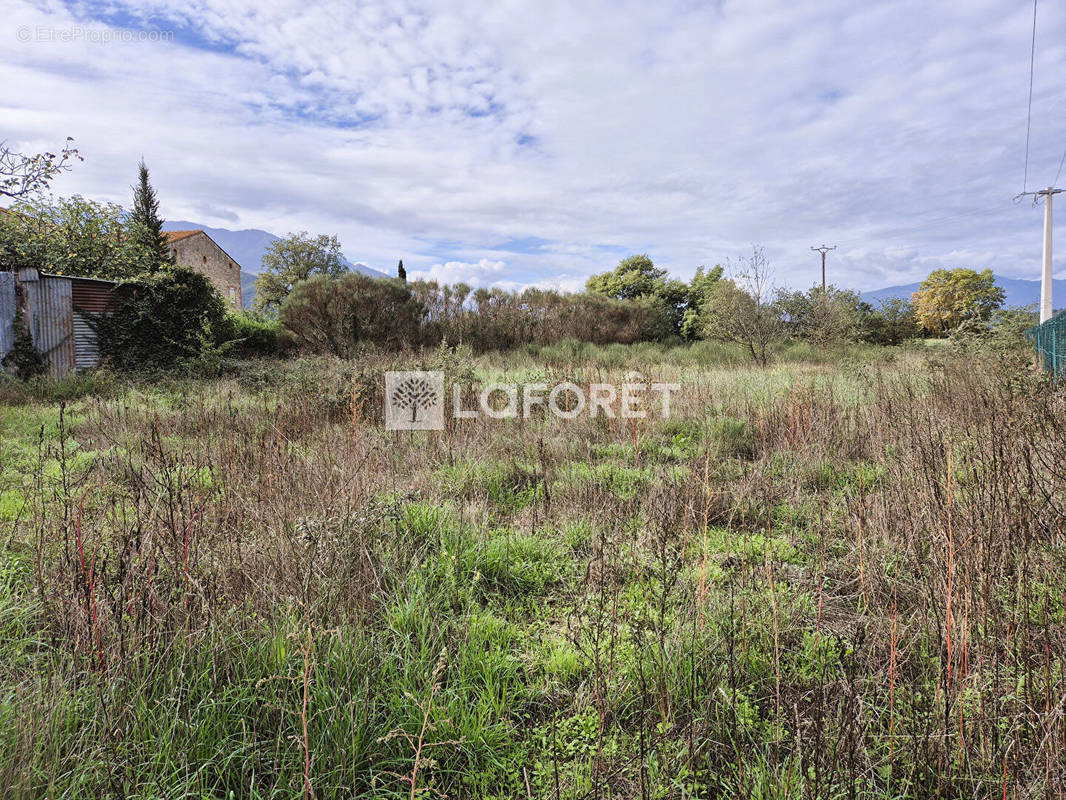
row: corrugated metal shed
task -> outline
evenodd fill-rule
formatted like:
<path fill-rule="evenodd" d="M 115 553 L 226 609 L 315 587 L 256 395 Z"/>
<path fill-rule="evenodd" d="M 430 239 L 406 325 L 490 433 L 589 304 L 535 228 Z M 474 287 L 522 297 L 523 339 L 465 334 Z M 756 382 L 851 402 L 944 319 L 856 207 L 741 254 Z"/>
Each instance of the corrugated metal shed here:
<path fill-rule="evenodd" d="M 117 286 L 116 282 L 89 278 L 71 277 L 76 369 L 80 372 L 97 367 L 100 362 L 100 355 L 96 333 L 90 321 L 90 315 L 98 315 L 110 313 L 118 298 Z"/>
<path fill-rule="evenodd" d="M 112 281 L 91 278 L 77 277 L 70 277 L 72 289 L 72 302 L 74 311 L 84 313 L 100 313 L 110 311 L 117 298 L 117 283 Z"/>
<path fill-rule="evenodd" d="M 47 361 L 51 378 L 62 378 L 76 371 L 71 288 L 70 278 L 38 274 L 34 281 L 26 270 L 20 270 L 19 278 L 25 289 L 25 319 L 35 345 Z"/>
<path fill-rule="evenodd" d="M 0 272 L 0 361 L 12 349 L 14 342 L 14 321 L 16 310 L 15 283 L 14 272 Z"/>
<path fill-rule="evenodd" d="M 73 314 L 73 326 L 75 345 L 75 358 L 76 368 L 78 372 L 97 367 L 100 362 L 100 355 L 96 333 L 89 322 L 86 316 L 76 311 Z"/>
<path fill-rule="evenodd" d="M 60 378 L 98 366 L 100 358 L 96 335 L 90 321 L 92 315 L 109 313 L 118 299 L 117 283 L 110 281 L 88 278 L 60 276 L 41 273 L 34 269 L 20 269 L 17 273 L 0 272 L 0 348 L 4 353 L 13 346 L 13 324 L 18 304 L 22 305 L 24 319 L 36 347 L 44 357 L 53 378 Z"/>

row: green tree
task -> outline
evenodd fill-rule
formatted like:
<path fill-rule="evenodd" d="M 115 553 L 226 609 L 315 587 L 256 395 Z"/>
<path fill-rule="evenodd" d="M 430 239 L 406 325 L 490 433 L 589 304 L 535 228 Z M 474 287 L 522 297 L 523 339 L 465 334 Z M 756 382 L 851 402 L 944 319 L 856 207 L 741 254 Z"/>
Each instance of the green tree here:
<path fill-rule="evenodd" d="M 702 310 L 703 332 L 706 338 L 740 344 L 748 351 L 754 361 L 761 366 L 768 364 L 772 347 L 784 338 L 784 329 L 778 311 L 772 302 L 774 292 L 771 282 L 771 271 L 762 249 L 755 245 L 751 257 L 742 260 L 733 279 L 723 279 L 716 281 Z"/>
<path fill-rule="evenodd" d="M 624 258 L 613 270 L 590 277 L 586 283 L 586 289 L 591 293 L 615 299 L 637 301 L 644 308 L 646 322 L 641 339 L 662 340 L 681 335 L 685 311 L 691 301 L 691 287 L 680 280 L 668 280 L 666 270 L 656 267 L 650 257 L 644 254 Z"/>
<path fill-rule="evenodd" d="M 909 300 L 901 298 L 885 298 L 881 303 L 879 308 L 871 311 L 866 320 L 864 339 L 875 344 L 890 345 L 897 345 L 907 340 L 916 338 L 921 334 L 914 316 L 914 310 Z"/>
<path fill-rule="evenodd" d="M 128 235 L 122 207 L 116 204 L 98 202 L 75 196 L 55 201 L 41 199 L 25 200 L 15 204 L 9 214 L 0 215 L 0 262 L 12 269 L 30 267 L 57 274 L 118 280 L 130 278 L 142 272 L 147 257 L 139 244 Z"/>
<path fill-rule="evenodd" d="M 980 272 L 963 267 L 950 270 L 942 269 L 933 271 L 921 284 L 918 291 L 912 295 L 915 317 L 921 329 L 935 335 L 940 335 L 958 328 L 965 322 L 973 321 L 986 322 L 997 308 L 1001 307 L 1005 298 L 1004 290 L 995 285 L 994 277 L 990 268 Z"/>
<path fill-rule="evenodd" d="M 829 286 L 824 290 L 818 285 L 805 292 L 795 291 L 785 291 L 778 293 L 775 303 L 789 334 L 798 339 L 822 346 L 855 342 L 863 337 L 866 318 L 872 309 L 854 292 Z"/>
<path fill-rule="evenodd" d="M 143 159 L 139 162 L 138 173 L 138 182 L 133 188 L 133 207 L 128 223 L 130 238 L 133 244 L 141 250 L 145 257 L 144 272 L 151 272 L 173 263 L 163 229 L 163 220 L 159 215 L 159 204 L 155 191 L 150 182 L 149 171 Z"/>
<path fill-rule="evenodd" d="M 681 323 L 681 333 L 683 338 L 690 340 L 698 338 L 701 334 L 703 323 L 701 316 L 701 310 L 714 291 L 714 287 L 723 275 L 723 268 L 719 264 L 709 270 L 701 265 L 697 269 L 695 274 L 689 284 L 688 291 Z"/>
<path fill-rule="evenodd" d="M 317 275 L 335 278 L 347 272 L 338 238 L 330 235 L 312 236 L 306 232 L 298 232 L 276 241 L 262 258 L 262 270 L 255 283 L 256 294 L 254 304 L 256 310 L 269 313 L 276 313 L 285 299 L 299 283 Z"/>
<path fill-rule="evenodd" d="M 397 272 L 397 278 L 401 281 L 405 283 L 407 282 L 407 274 L 403 264 L 403 262 L 401 258 L 398 263 Z"/>
<path fill-rule="evenodd" d="M 592 276 L 586 281 L 586 289 L 590 292 L 618 299 L 635 299 L 639 297 L 659 295 L 666 283 L 666 270 L 655 267 L 651 258 L 645 254 L 626 257 L 611 271 Z"/>

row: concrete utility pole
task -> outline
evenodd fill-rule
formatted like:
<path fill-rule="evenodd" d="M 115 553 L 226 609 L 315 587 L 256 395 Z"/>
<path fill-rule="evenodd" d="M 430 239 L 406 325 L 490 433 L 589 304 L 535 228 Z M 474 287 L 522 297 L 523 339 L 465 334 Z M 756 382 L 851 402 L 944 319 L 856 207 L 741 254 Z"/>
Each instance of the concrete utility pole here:
<path fill-rule="evenodd" d="M 1036 192 L 1035 196 L 1045 196 L 1045 209 L 1043 251 L 1043 263 L 1041 289 L 1040 314 L 1040 324 L 1044 323 L 1053 316 L 1052 275 L 1052 228 L 1053 224 L 1052 211 L 1052 198 L 1054 194 L 1060 193 L 1064 190 L 1047 187 L 1046 189 Z"/>
<path fill-rule="evenodd" d="M 1024 192 L 1018 195 L 1015 200 L 1023 196 L 1032 196 L 1034 205 L 1038 202 L 1039 197 L 1044 196 L 1046 201 L 1044 226 L 1043 255 L 1040 307 L 1039 311 L 1041 324 L 1049 320 L 1053 316 L 1052 239 L 1052 196 L 1065 191 L 1050 186 L 1045 189 L 1032 192 Z"/>
<path fill-rule="evenodd" d="M 834 246 L 827 246 L 824 244 L 819 247 L 811 247 L 810 250 L 821 253 L 822 277 L 822 289 L 824 294 L 826 288 L 826 253 L 837 248 Z"/>

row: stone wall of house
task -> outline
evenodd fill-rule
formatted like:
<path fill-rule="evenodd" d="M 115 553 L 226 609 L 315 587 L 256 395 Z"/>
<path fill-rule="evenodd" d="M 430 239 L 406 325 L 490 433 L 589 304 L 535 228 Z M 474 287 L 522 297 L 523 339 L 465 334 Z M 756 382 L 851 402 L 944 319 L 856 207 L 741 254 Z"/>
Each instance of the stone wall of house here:
<path fill-rule="evenodd" d="M 207 276 L 219 291 L 226 303 L 238 309 L 242 308 L 240 266 L 234 261 L 203 232 L 170 243 L 171 251 L 177 264 L 193 269 Z"/>

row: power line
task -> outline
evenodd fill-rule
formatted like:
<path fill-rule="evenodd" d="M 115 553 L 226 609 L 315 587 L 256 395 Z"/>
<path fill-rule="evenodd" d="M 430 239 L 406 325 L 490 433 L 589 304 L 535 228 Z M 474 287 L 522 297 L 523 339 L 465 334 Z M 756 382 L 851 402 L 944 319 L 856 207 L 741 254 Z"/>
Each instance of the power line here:
<path fill-rule="evenodd" d="M 1026 191 L 1027 185 L 1028 165 L 1029 155 L 1031 122 L 1031 113 L 1034 79 L 1035 57 L 1035 46 L 1037 11 L 1037 4 L 1038 0 L 1034 0 L 1033 22 L 1031 52 L 1030 81 L 1027 116 L 1027 125 L 1025 151 L 1025 161 L 1023 177 L 1023 195 Z"/>
<path fill-rule="evenodd" d="M 951 215 L 927 219 L 916 225 L 891 226 L 872 230 L 855 239 L 838 240 L 838 244 L 844 246 L 868 245 L 872 239 L 914 243 L 912 240 L 918 235 L 952 229 L 956 230 L 962 224 L 966 224 L 973 220 L 987 219 L 994 217 L 1003 217 L 1003 207 L 978 209 Z"/>
<path fill-rule="evenodd" d="M 944 216 L 921 219 L 918 224 L 910 225 L 900 225 L 892 226 L 882 229 L 882 233 L 890 233 L 895 236 L 913 233 L 919 233 L 955 227 L 957 223 L 964 223 L 972 219 L 996 216 L 1001 216 L 1003 212 L 1002 206 L 993 208 L 975 209 Z"/>
<path fill-rule="evenodd" d="M 1060 164 L 1054 180 L 1051 185 L 1057 184 L 1063 168 L 1064 163 L 1066 163 L 1066 151 L 1065 149 L 1063 155 L 1060 160 Z"/>

